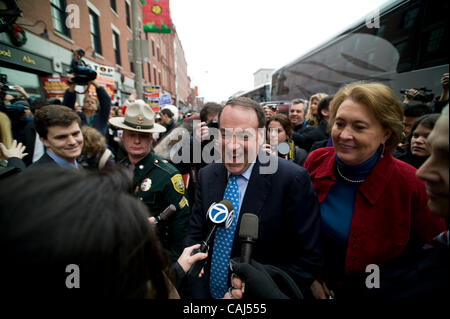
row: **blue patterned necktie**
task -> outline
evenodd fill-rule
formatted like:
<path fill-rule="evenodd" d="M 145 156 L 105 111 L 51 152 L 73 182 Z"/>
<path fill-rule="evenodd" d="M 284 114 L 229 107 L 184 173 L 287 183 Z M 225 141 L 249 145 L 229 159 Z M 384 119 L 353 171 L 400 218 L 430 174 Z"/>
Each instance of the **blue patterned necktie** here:
<path fill-rule="evenodd" d="M 225 191 L 223 199 L 229 201 L 233 204 L 233 208 L 235 212 L 235 215 L 231 225 L 227 230 L 225 227 L 218 227 L 215 234 L 215 238 L 213 248 L 211 265 L 210 284 L 210 291 L 213 298 L 218 299 L 223 298 L 228 289 L 227 285 L 228 275 L 228 269 L 235 231 L 238 219 L 239 201 L 239 189 L 236 181 L 238 176 L 231 174 Z"/>

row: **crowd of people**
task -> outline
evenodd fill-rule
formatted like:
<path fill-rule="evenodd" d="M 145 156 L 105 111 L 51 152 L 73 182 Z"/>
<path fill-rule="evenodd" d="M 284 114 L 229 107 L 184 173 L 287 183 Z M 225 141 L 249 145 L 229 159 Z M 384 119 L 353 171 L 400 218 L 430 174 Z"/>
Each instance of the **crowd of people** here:
<path fill-rule="evenodd" d="M 104 89 L 92 81 L 97 97 L 85 96 L 82 108 L 77 110 L 75 84 L 70 84 L 60 104 L 30 99 L 23 88 L 16 87 L 29 105 L 21 107 L 5 95 L 0 114 L 0 244 L 5 257 L 0 267 L 0 281 L 13 297 L 25 292 L 45 296 L 89 297 L 229 299 L 336 299 L 375 298 L 398 299 L 450 295 L 449 257 L 448 73 L 442 79 L 443 95 L 432 105 L 414 102 L 415 91 L 409 91 L 401 102 L 388 86 L 380 83 L 358 82 L 347 84 L 331 95 L 318 92 L 307 100 L 297 99 L 290 101 L 287 115 L 277 111 L 276 105 L 265 106 L 245 97 L 232 98 L 224 104 L 206 103 L 200 113 L 183 114 L 174 106 L 165 106 L 157 114 L 144 101 L 131 97 L 122 108 L 114 105 Z M 250 261 L 241 260 L 242 241 L 239 230 L 244 213 L 253 213 L 259 218 L 257 239 L 254 243 Z M 226 227 L 220 226 L 213 232 L 212 209 L 224 200 L 231 203 Z M 74 264 L 80 268 L 81 289 L 68 289 L 66 267 Z M 377 289 L 368 287 L 366 269 L 370 264 L 379 267 L 381 275 Z M 187 147 L 189 156 L 182 162 L 173 159 L 184 154 Z M 200 262 L 201 273 L 191 274 L 192 267 Z M 200 244 L 210 237 L 207 249 L 199 252 Z M 39 276 L 24 276 L 28 269 L 39 272 Z M 275 165 L 275 172 L 265 173 L 270 165 Z"/>

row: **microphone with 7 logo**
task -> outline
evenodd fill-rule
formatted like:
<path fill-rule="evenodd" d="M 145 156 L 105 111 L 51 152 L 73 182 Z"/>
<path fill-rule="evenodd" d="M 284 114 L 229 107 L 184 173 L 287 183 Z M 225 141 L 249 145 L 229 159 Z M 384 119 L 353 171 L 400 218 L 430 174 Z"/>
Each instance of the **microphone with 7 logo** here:
<path fill-rule="evenodd" d="M 224 225 L 227 229 L 230 227 L 233 220 L 235 214 L 232 203 L 227 200 L 223 200 L 218 203 L 213 203 L 208 210 L 207 215 L 208 217 L 214 224 L 212 228 L 208 234 L 205 240 L 201 242 L 200 248 L 193 251 L 191 255 L 194 255 L 198 253 L 207 253 L 209 249 L 210 242 L 218 226 Z M 200 272 L 206 260 L 199 260 L 192 266 L 187 275 L 196 277 Z"/>

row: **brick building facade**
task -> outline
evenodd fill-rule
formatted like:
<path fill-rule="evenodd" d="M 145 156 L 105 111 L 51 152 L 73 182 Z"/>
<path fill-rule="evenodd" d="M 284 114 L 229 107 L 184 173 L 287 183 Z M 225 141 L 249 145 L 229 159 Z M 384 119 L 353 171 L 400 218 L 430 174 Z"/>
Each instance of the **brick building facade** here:
<path fill-rule="evenodd" d="M 40 76 L 64 76 L 69 69 L 73 51 L 82 48 L 85 52 L 84 61 L 114 68 L 114 100 L 122 103 L 133 90 L 135 77 L 133 66 L 129 61 L 128 41 L 133 39 L 132 24 L 132 0 L 17 0 L 17 4 L 23 15 L 15 22 L 26 31 L 27 41 L 23 46 L 18 47 L 13 45 L 5 33 L 0 33 L 0 51 L 6 53 L 0 56 L 0 73 L 10 73 L 9 78 L 22 86 L 34 96 L 44 96 L 43 88 L 38 86 Z M 141 28 L 140 38 L 148 41 L 148 56 L 143 55 L 142 72 L 144 86 L 159 85 L 162 93 L 170 93 L 174 105 L 178 100 L 181 105 L 186 105 L 191 91 L 183 49 L 175 29 L 169 34 L 144 33 Z M 24 62 L 19 56 L 27 56 L 33 61 L 38 61 L 34 65 Z M 24 76 L 22 72 L 29 74 L 29 80 L 21 81 Z M 8 52 L 17 57 L 9 59 Z"/>

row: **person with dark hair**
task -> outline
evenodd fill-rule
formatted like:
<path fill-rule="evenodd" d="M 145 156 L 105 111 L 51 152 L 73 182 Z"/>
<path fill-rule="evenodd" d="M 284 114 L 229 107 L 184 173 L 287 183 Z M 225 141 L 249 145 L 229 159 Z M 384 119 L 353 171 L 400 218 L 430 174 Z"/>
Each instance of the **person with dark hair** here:
<path fill-rule="evenodd" d="M 196 141 L 201 143 L 201 150 L 203 153 L 203 148 L 212 141 L 211 136 L 210 128 L 218 129 L 218 116 L 222 108 L 221 105 L 213 102 L 209 102 L 205 104 L 200 112 L 200 122 L 197 126 L 193 128 L 193 137 Z M 207 165 L 207 163 L 203 159 L 197 168 L 197 170 Z M 213 156 L 214 149 L 212 149 L 210 155 Z M 191 150 L 194 148 L 192 146 Z"/>
<path fill-rule="evenodd" d="M 321 135 L 327 138 L 319 140 L 313 142 L 309 151 L 311 152 L 316 149 L 328 146 L 332 146 L 332 141 L 330 136 L 328 124 L 329 116 L 329 105 L 333 97 L 334 96 L 327 96 L 320 100 L 317 109 L 318 109 L 318 113 L 319 125 L 317 129 L 320 130 Z"/>
<path fill-rule="evenodd" d="M 171 205 L 175 206 L 176 212 L 166 220 L 161 221 L 161 225 L 164 229 L 161 236 L 163 247 L 169 251 L 171 261 L 177 260 L 183 250 L 183 240 L 187 230 L 190 212 L 188 197 L 185 191 L 185 185 L 182 176 L 178 170 L 166 160 L 155 154 L 152 150 L 153 133 L 161 133 L 166 130 L 163 126 L 155 123 L 155 115 L 149 105 L 142 100 L 137 100 L 126 107 L 125 117 L 114 117 L 109 120 L 110 124 L 123 130 L 122 141 L 127 153 L 127 157 L 117 164 L 128 168 L 134 172 L 133 188 L 134 196 L 146 204 L 149 216 L 157 217 L 167 208 Z"/>
<path fill-rule="evenodd" d="M 418 169 L 426 160 L 430 156 L 431 152 L 430 146 L 427 142 L 427 138 L 430 133 L 434 127 L 435 124 L 440 115 L 441 114 L 428 114 L 421 117 L 415 121 L 412 127 L 408 142 L 409 147 L 407 151 L 403 154 L 397 157 L 396 158 L 409 164 L 413 166 Z"/>
<path fill-rule="evenodd" d="M 19 142 L 24 142 L 24 129 L 30 120 L 30 106 L 36 98 L 30 96 L 25 90 L 24 88 L 18 85 L 14 85 L 11 91 L 14 92 L 14 95 L 8 94 L 7 91 L 0 90 L 0 111 L 8 115 L 10 119 L 13 138 Z"/>
<path fill-rule="evenodd" d="M 222 108 L 220 104 L 212 102 L 207 102 L 202 108 L 200 112 L 200 120 L 206 124 L 207 124 L 214 120 L 217 120 L 219 114 Z"/>
<path fill-rule="evenodd" d="M 34 117 L 37 110 L 46 105 L 53 104 L 43 99 L 35 99 L 31 104 L 30 109 L 33 115 L 33 119 L 27 123 L 24 129 L 24 135 L 23 144 L 25 145 L 28 154 L 25 156 L 23 160 L 27 166 L 28 166 L 40 159 L 40 158 L 45 152 L 45 148 L 39 137 L 39 136 L 35 128 Z"/>
<path fill-rule="evenodd" d="M 162 250 L 155 228 L 149 221 L 145 205 L 130 194 L 132 183 L 131 172 L 121 169 L 110 171 L 106 174 L 89 174 L 85 172 L 77 173 L 68 169 L 44 167 L 38 170 L 26 170 L 19 178 L 2 180 L 0 196 L 0 247 L 2 251 L 2 260 L 0 267 L 0 281 L 6 297 L 13 298 L 31 296 L 35 298 L 179 298 L 178 293 L 169 279 L 167 258 Z M 194 260 L 189 260 L 183 256 L 183 261 L 179 260 L 181 266 L 188 269 Z"/>
<path fill-rule="evenodd" d="M 262 264 L 270 264 L 282 269 L 292 278 L 304 293 L 308 292 L 322 261 L 318 238 L 320 230 L 318 202 L 307 173 L 301 166 L 268 154 L 269 162 L 262 163 L 264 152 L 260 148 L 265 140 L 265 117 L 263 109 L 257 102 L 245 97 L 230 99 L 218 115 L 220 135 L 216 143 L 223 161 L 208 165 L 199 171 L 199 181 L 196 193 L 196 200 L 192 210 L 185 246 L 189 246 L 204 241 L 212 225 L 207 216 L 208 210 L 213 203 L 218 203 L 223 199 L 232 202 L 235 215 L 229 228 L 220 227 L 216 230 L 208 258 L 204 266 L 204 274 L 202 278 L 188 278 L 189 298 L 221 298 L 227 293 L 231 298 L 229 279 L 229 260 L 240 255 L 241 241 L 238 234 L 243 213 L 251 212 L 259 217 L 259 228 L 258 241 L 253 250 L 252 258 Z"/>
<path fill-rule="evenodd" d="M 408 150 L 409 146 L 408 142 L 411 131 L 412 126 L 417 119 L 426 114 L 432 114 L 432 109 L 428 105 L 420 103 L 410 104 L 403 110 L 403 138 L 397 149 L 397 153 L 394 154 L 394 156 L 398 156 L 399 154 L 404 152 Z"/>
<path fill-rule="evenodd" d="M 210 128 L 214 129 L 218 129 L 218 116 L 222 108 L 222 105 L 212 102 L 207 102 L 203 107 L 200 112 L 200 123 L 193 127 L 193 133 L 191 147 L 191 156 L 193 155 L 192 151 L 193 147 L 192 143 L 196 142 L 201 144 L 201 150 L 202 154 L 205 146 L 212 141 L 212 138 Z M 205 162 L 203 158 L 201 158 L 201 163 L 195 166 L 196 171 L 210 163 Z M 210 157 L 214 157 L 214 149 L 211 149 Z"/>
<path fill-rule="evenodd" d="M 414 122 L 420 117 L 426 114 L 431 114 L 432 110 L 428 105 L 424 104 L 411 104 L 405 109 L 404 110 L 403 123 L 405 136 L 408 137 L 411 132 L 411 128 Z"/>
<path fill-rule="evenodd" d="M 331 102 L 330 111 L 331 136 L 333 140 L 333 147 L 320 148 L 310 153 L 304 165 L 309 173 L 320 203 L 321 223 L 321 236 L 324 250 L 325 266 L 314 284 L 314 294 L 316 298 L 325 299 L 329 296 L 339 298 L 354 297 L 348 292 L 355 277 L 364 273 L 369 264 L 381 265 L 397 257 L 407 249 L 420 247 L 445 229 L 445 224 L 433 215 L 427 207 L 427 191 L 424 184 L 416 178 L 414 168 L 407 164 L 392 157 L 392 153 L 401 138 L 403 109 L 400 102 L 390 88 L 380 83 L 355 82 L 342 87 L 336 94 Z"/>
<path fill-rule="evenodd" d="M 81 121 L 78 115 L 71 109 L 65 106 L 57 105 L 47 105 L 38 110 L 35 115 L 35 128 L 40 137 L 40 139 L 45 146 L 46 150 L 39 160 L 33 163 L 29 168 L 34 168 L 46 165 L 60 166 L 65 168 L 80 169 L 76 159 L 80 156 L 83 145 L 83 137 L 80 126 Z"/>
<path fill-rule="evenodd" d="M 171 130 L 175 127 L 176 124 L 174 118 L 173 120 L 174 114 L 171 110 L 167 108 L 163 108 L 160 112 L 162 126 L 165 127 L 166 131 L 164 132 L 159 133 L 159 140 L 161 140 L 165 135 L 169 134 Z"/>
<path fill-rule="evenodd" d="M 293 129 L 292 124 L 289 119 L 285 114 L 276 114 L 268 119 L 266 126 L 267 144 L 263 144 L 262 146 L 266 151 L 302 166 L 308 155 L 307 151 L 298 147 L 292 140 Z"/>
<path fill-rule="evenodd" d="M 81 124 L 95 128 L 105 136 L 107 132 L 107 125 L 111 107 L 111 99 L 105 89 L 97 84 L 95 80 L 89 82 L 88 87 L 92 85 L 96 88 L 96 92 L 98 100 L 92 96 L 85 96 L 83 103 L 82 111 L 77 112 L 77 113 L 81 120 Z M 75 110 L 76 96 L 75 88 L 76 84 L 71 82 L 72 75 L 68 75 L 69 87 L 65 92 L 62 104 L 74 110 Z"/>

